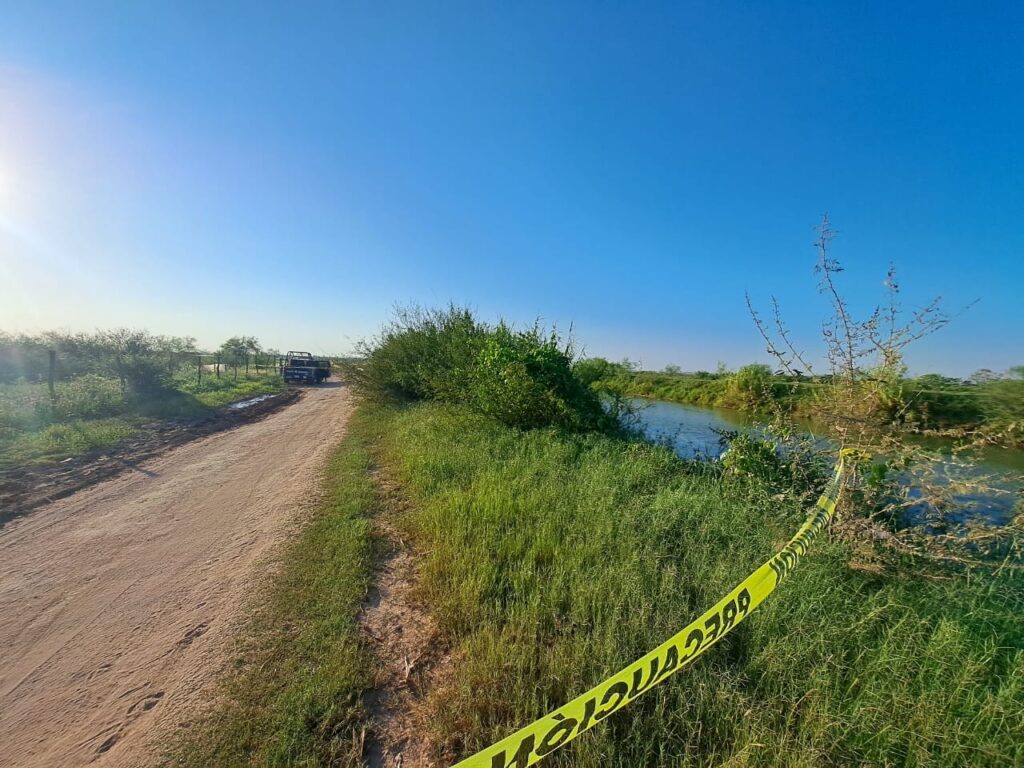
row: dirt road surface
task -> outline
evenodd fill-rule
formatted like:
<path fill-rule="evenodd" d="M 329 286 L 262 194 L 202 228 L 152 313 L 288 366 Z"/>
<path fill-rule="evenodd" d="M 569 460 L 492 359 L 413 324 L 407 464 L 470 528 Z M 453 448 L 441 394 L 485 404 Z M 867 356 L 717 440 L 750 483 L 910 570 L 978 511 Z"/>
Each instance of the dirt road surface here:
<path fill-rule="evenodd" d="M 150 766 L 174 730 L 190 725 L 229 659 L 232 634 L 253 604 L 252 593 L 277 545 L 296 529 L 303 518 L 306 490 L 317 487 L 328 454 L 342 436 L 350 408 L 350 395 L 344 388 L 327 386 L 308 390 L 300 401 L 257 422 L 192 442 L 139 466 L 137 471 L 111 479 L 42 508 L 0 530 L 0 766 Z"/>

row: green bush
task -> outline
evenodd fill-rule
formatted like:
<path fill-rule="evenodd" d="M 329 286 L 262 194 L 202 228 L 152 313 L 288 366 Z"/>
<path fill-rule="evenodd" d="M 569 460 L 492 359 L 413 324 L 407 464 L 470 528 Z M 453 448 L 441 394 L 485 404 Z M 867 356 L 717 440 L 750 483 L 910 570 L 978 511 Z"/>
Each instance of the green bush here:
<path fill-rule="evenodd" d="M 728 381 L 724 404 L 745 409 L 756 409 L 772 401 L 775 394 L 775 379 L 769 366 L 762 364 L 750 364 L 742 367 L 726 381 Z"/>
<path fill-rule="evenodd" d="M 779 453 L 779 449 L 774 441 L 749 434 L 736 432 L 731 434 L 728 448 L 722 456 L 722 465 L 729 473 L 759 479 L 775 485 L 786 476 L 785 465 Z"/>
<path fill-rule="evenodd" d="M 600 357 L 580 359 L 574 363 L 573 370 L 577 377 L 588 386 L 606 382 L 612 379 L 630 374 L 631 370 L 624 363 L 614 363 Z"/>
<path fill-rule="evenodd" d="M 572 344 L 563 344 L 556 333 L 544 334 L 538 326 L 519 332 L 500 322 L 496 327 L 477 321 L 469 309 L 451 306 L 442 310 L 401 309 L 379 337 L 363 346 L 363 359 L 350 368 L 350 376 L 356 387 L 371 397 L 438 401 L 469 406 L 511 427 L 526 428 L 553 426 L 573 430 L 611 429 L 616 420 L 603 409 L 599 396 L 574 372 Z"/>
<path fill-rule="evenodd" d="M 561 347 L 557 335 L 552 332 L 546 339 L 537 327 L 527 331 L 516 332 L 501 323 L 489 335 L 473 369 L 471 403 L 481 412 L 511 426 L 530 428 L 554 425 L 580 431 L 608 428 L 611 424 L 596 394 L 573 372 L 571 352 Z"/>
<path fill-rule="evenodd" d="M 465 402 L 469 396 L 471 372 L 488 330 L 475 320 L 470 310 L 451 306 L 445 309 L 424 310 L 417 308 L 397 310 L 395 319 L 383 329 L 379 337 L 362 345 L 363 359 L 352 367 L 349 373 L 354 384 L 366 394 L 379 398 L 433 399 L 449 402 Z"/>

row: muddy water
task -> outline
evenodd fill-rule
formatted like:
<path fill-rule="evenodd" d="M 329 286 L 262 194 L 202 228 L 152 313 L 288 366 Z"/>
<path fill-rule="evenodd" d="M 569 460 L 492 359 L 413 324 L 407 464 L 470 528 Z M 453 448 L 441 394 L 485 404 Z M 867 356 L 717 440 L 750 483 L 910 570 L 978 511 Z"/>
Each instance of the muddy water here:
<path fill-rule="evenodd" d="M 639 416 L 642 429 L 649 437 L 670 443 L 679 455 L 686 458 L 719 456 L 726 446 L 722 442 L 721 431 L 747 431 L 756 428 L 756 420 L 741 412 L 674 403 L 665 401 L 636 399 L 634 403 L 640 408 Z M 955 498 L 959 507 L 957 517 L 980 516 L 996 524 L 1004 524 L 1013 516 L 1015 505 L 1024 495 L 1024 450 L 989 448 L 971 457 L 974 467 L 965 471 L 951 464 L 939 466 L 953 482 L 965 475 L 978 477 L 982 475 L 994 477 L 994 490 L 989 493 L 966 493 Z M 921 442 L 927 448 L 948 454 L 953 444 L 939 439 L 928 439 Z M 823 434 L 823 430 L 812 422 L 805 421 L 801 424 L 809 434 Z"/>

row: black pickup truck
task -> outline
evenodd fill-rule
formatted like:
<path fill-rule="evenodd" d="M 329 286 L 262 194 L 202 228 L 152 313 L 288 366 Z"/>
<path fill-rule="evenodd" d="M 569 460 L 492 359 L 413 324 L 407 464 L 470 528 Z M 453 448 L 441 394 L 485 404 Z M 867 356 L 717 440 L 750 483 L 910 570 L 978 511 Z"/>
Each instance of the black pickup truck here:
<path fill-rule="evenodd" d="M 282 371 L 282 375 L 286 382 L 296 383 L 317 384 L 330 377 L 331 373 L 330 361 L 325 359 L 317 359 L 307 352 L 289 351 L 285 357 Z"/>

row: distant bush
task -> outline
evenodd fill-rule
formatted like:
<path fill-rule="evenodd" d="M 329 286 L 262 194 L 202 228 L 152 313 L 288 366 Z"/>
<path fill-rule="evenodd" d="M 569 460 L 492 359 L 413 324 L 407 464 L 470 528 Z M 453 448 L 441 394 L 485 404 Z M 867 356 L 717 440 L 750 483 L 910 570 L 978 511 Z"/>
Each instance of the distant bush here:
<path fill-rule="evenodd" d="M 775 393 L 776 382 L 770 367 L 763 364 L 750 364 L 741 367 L 736 373 L 727 377 L 726 391 L 722 404 L 743 409 L 754 410 L 773 401 Z"/>
<path fill-rule="evenodd" d="M 373 398 L 395 397 L 433 400 L 466 405 L 505 424 L 521 428 L 552 426 L 578 431 L 612 428 L 616 420 L 602 407 L 600 398 L 574 370 L 574 356 L 571 344 L 564 344 L 555 332 L 545 333 L 537 326 L 520 332 L 501 322 L 495 327 L 478 321 L 468 309 L 451 306 L 444 309 L 401 309 L 378 337 L 362 346 L 363 358 L 352 366 L 350 375 L 356 387 Z"/>
<path fill-rule="evenodd" d="M 574 363 L 573 370 L 577 377 L 588 386 L 630 373 L 622 364 L 611 362 L 604 358 L 598 357 L 580 359 Z"/>

